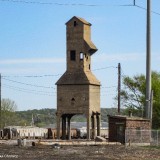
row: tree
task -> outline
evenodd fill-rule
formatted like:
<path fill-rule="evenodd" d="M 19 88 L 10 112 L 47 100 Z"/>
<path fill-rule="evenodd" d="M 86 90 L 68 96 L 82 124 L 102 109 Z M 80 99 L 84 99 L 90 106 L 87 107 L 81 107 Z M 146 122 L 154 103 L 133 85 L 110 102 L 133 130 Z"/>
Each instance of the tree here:
<path fill-rule="evenodd" d="M 145 100 L 146 86 L 145 87 L 146 80 L 144 75 L 142 73 L 141 75 L 137 75 L 132 78 L 128 76 L 124 77 L 123 80 L 123 89 L 121 92 L 121 98 L 122 104 L 126 107 L 126 111 L 131 110 L 132 110 L 133 115 L 140 116 L 142 117 L 144 113 Z M 152 74 L 152 89 L 154 94 L 153 99 L 153 112 L 152 127 L 155 128 L 160 128 L 160 73 L 153 71 Z"/>
<path fill-rule="evenodd" d="M 2 127 L 10 125 L 15 125 L 15 121 L 17 121 L 17 117 L 15 113 L 15 112 L 17 108 L 17 106 L 14 101 L 13 101 L 9 99 L 2 99 L 1 103 L 2 117 L 2 122 L 1 120 Z"/>

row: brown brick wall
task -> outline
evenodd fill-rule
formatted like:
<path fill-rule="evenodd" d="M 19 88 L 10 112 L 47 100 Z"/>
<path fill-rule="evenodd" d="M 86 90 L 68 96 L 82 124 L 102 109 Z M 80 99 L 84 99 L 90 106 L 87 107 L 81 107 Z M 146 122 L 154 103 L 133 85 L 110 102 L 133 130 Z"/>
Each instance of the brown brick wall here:
<path fill-rule="evenodd" d="M 135 129 L 140 129 L 149 130 L 150 128 L 150 121 L 146 120 L 127 120 L 126 123 L 126 128 Z"/>
<path fill-rule="evenodd" d="M 141 130 L 139 129 L 146 130 L 150 130 L 150 121 L 146 119 L 138 118 L 132 117 L 134 118 L 129 117 L 113 116 L 108 116 L 109 122 L 109 141 L 114 142 L 116 142 L 120 140 L 116 138 L 118 137 L 117 135 L 118 133 L 117 132 L 120 126 L 124 129 L 122 129 L 121 142 L 125 142 L 125 130 L 128 129 L 134 129 Z M 145 138 L 147 142 L 149 140 L 149 136 L 147 135 L 143 138 Z"/>

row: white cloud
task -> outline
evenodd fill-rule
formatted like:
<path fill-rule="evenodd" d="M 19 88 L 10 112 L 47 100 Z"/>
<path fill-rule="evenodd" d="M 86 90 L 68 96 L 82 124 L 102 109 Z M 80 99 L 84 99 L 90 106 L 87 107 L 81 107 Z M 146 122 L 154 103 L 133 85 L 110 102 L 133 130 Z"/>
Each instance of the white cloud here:
<path fill-rule="evenodd" d="M 142 60 L 145 56 L 145 54 L 143 53 L 128 53 L 124 54 L 123 52 L 123 54 L 119 53 L 115 54 L 108 54 L 102 53 L 104 54 L 100 54 L 94 57 L 93 59 L 95 62 L 99 61 L 101 62 L 108 61 L 112 62 L 111 61 L 113 62 L 118 61 L 122 62 L 123 61 L 133 61 Z"/>
<path fill-rule="evenodd" d="M 48 73 L 52 74 L 62 72 L 61 70 L 64 68 L 65 68 L 66 63 L 65 62 L 65 58 L 33 58 L 31 59 L 6 59 L 0 60 L 0 73 L 5 74 L 39 74 Z"/>
<path fill-rule="evenodd" d="M 0 64 L 3 65 L 9 65 L 24 64 L 32 64 L 47 63 L 61 63 L 65 62 L 65 58 L 33 58 L 35 59 L 31 58 L 33 59 L 6 59 L 0 60 Z"/>

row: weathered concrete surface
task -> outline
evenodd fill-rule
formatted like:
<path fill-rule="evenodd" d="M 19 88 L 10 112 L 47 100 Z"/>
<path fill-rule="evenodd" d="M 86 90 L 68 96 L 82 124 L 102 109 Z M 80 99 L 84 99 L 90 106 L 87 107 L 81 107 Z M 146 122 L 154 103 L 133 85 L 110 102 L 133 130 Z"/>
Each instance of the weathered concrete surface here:
<path fill-rule="evenodd" d="M 100 142 L 106 142 L 106 139 L 100 136 L 97 136 L 95 139 L 95 141 Z"/>
<path fill-rule="evenodd" d="M 81 146 L 96 145 L 121 145 L 121 143 L 117 142 L 108 142 L 104 141 L 106 142 L 102 141 L 104 142 L 93 141 L 89 141 L 85 140 L 87 141 L 82 140 L 78 141 L 67 141 L 63 140 L 65 141 L 60 140 L 58 141 L 42 141 L 36 144 L 49 145 L 54 145 L 55 143 L 59 143 L 58 144 L 63 146 L 64 145 L 68 145 L 66 146 L 70 145 L 75 146 L 73 145 L 77 146 Z"/>

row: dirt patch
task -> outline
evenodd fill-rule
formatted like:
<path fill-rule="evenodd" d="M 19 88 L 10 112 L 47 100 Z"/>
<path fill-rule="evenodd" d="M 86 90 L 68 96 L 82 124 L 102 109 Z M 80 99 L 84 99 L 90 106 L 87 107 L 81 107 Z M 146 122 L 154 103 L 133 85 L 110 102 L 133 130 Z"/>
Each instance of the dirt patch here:
<path fill-rule="evenodd" d="M 42 145 L 34 146 L 19 147 L 15 145 L 11 145 L 1 144 L 0 147 L 0 160 L 10 159 L 24 160 L 22 159 L 31 160 L 82 160 L 104 160 L 142 160 L 140 159 L 147 160 L 156 160 L 160 159 L 160 149 L 155 148 L 137 147 L 129 147 L 125 148 L 125 146 L 121 145 L 115 145 L 95 146 L 63 146 L 62 145 L 60 149 L 55 148 L 52 146 L 46 146 Z"/>

